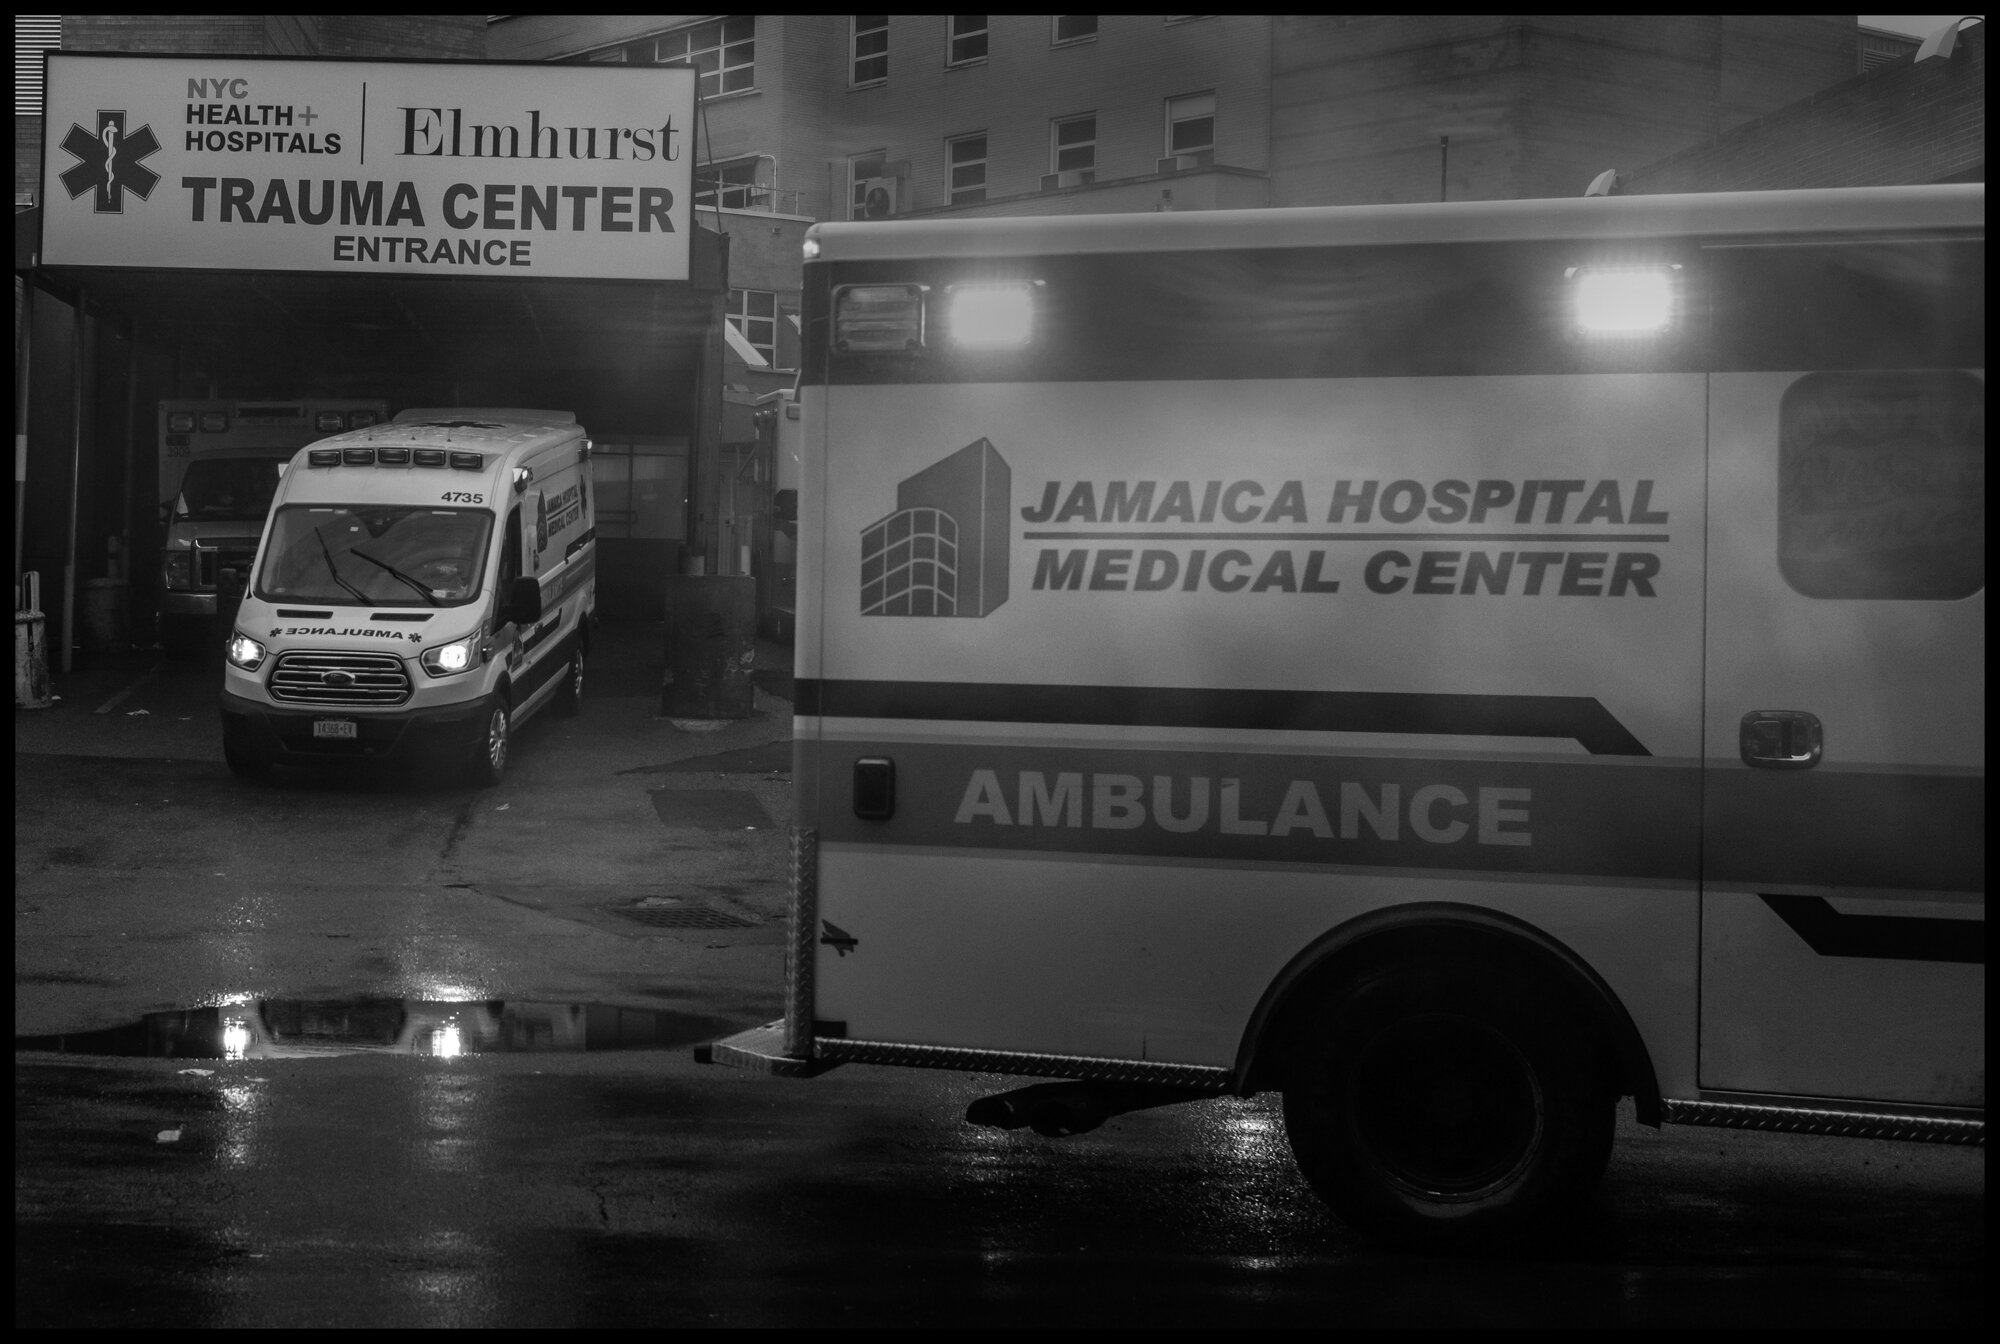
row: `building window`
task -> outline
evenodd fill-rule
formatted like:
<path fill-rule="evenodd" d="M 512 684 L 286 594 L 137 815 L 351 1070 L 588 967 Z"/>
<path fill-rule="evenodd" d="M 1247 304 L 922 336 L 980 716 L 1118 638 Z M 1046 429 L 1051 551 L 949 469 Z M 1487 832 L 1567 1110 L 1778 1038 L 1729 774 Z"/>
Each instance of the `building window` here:
<path fill-rule="evenodd" d="M 948 64 L 953 66 L 984 61 L 988 54 L 988 16 L 972 16 L 954 15 L 948 17 L 949 40 L 948 45 Z"/>
<path fill-rule="evenodd" d="M 851 86 L 857 86 L 884 81 L 888 75 L 888 16 L 853 16 L 851 42 Z"/>
<path fill-rule="evenodd" d="M 1058 174 L 1074 171 L 1093 172 L 1095 167 L 1095 144 L 1096 138 L 1095 115 L 1059 119 L 1052 124 L 1052 168 Z"/>
<path fill-rule="evenodd" d="M 731 289 L 730 294 L 729 321 L 745 339 L 763 355 L 770 366 L 777 367 L 777 317 L 776 296 L 774 292 L 742 289 Z"/>
<path fill-rule="evenodd" d="M 705 98 L 754 88 L 754 16 L 740 16 L 713 21 L 667 34 L 653 41 L 650 62 L 665 65 L 691 65 L 700 72 L 700 95 Z"/>
<path fill-rule="evenodd" d="M 954 205 L 982 202 L 986 199 L 987 136 L 983 133 L 954 138 L 947 141 L 948 174 L 948 202 Z"/>
<path fill-rule="evenodd" d="M 16 51 L 16 115 L 41 116 L 44 112 L 43 68 L 42 52 L 61 49 L 61 15 L 17 15 L 15 21 Z"/>
<path fill-rule="evenodd" d="M 1213 91 L 1167 99 L 1166 123 L 1166 155 L 1185 155 L 1213 150 L 1216 99 Z"/>
<path fill-rule="evenodd" d="M 697 207 L 755 210 L 764 205 L 765 190 L 756 178 L 763 159 L 753 157 L 728 162 L 698 165 L 695 176 L 695 203 Z"/>
<path fill-rule="evenodd" d="M 1097 34 L 1099 16 L 1057 15 L 1052 18 L 1052 46 L 1094 39 Z"/>
<path fill-rule="evenodd" d="M 849 157 L 850 189 L 850 219 L 863 220 L 870 218 L 867 207 L 867 196 L 873 181 L 886 175 L 886 151 L 878 149 Z"/>

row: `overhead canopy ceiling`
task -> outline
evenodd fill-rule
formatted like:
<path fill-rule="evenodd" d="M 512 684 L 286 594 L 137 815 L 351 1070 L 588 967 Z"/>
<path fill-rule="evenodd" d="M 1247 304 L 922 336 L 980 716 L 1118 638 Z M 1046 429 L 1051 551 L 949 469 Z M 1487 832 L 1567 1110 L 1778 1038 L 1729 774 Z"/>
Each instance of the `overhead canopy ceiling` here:
<path fill-rule="evenodd" d="M 36 285 L 136 333 L 140 343 L 171 349 L 230 395 L 381 395 L 398 404 L 546 404 L 639 423 L 659 421 L 661 390 L 686 388 L 709 332 L 713 297 L 727 283 L 714 235 L 698 230 L 694 261 L 698 282 L 551 280 L 510 277 L 195 271 L 158 269 L 35 268 Z"/>

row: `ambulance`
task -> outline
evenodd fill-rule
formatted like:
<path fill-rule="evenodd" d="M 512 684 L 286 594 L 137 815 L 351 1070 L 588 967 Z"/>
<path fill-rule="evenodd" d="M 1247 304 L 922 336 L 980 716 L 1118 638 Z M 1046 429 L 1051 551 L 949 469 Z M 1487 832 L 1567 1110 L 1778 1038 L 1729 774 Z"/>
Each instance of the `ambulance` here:
<path fill-rule="evenodd" d="M 248 567 L 281 472 L 298 449 L 317 439 L 388 420 L 387 402 L 376 399 L 313 399 L 271 401 L 209 400 L 165 400 L 157 407 L 160 516 L 165 530 L 161 559 L 160 635 L 169 656 L 192 659 L 214 649 L 225 631 L 216 629 L 223 570 Z"/>
<path fill-rule="evenodd" d="M 1956 186 L 815 226 L 807 235 L 792 940 L 784 1019 L 703 1048 L 708 1060 L 797 1076 L 856 1062 L 1053 1078 L 974 1103 L 969 1120 L 1062 1135 L 1145 1105 L 1275 1091 L 1301 1175 L 1338 1215 L 1366 1234 L 1422 1246 L 1488 1246 L 1561 1224 L 1604 1170 L 1622 1096 L 1641 1121 L 1972 1143 L 1984 1141 L 1984 186 Z"/>
<path fill-rule="evenodd" d="M 513 734 L 543 708 L 578 714 L 595 610 L 594 503 L 589 485 L 591 443 L 570 412 L 447 407 L 404 411 L 387 424 L 327 438 L 297 453 L 280 481 L 229 641 L 221 706 L 225 761 L 238 776 L 261 777 L 275 764 L 397 758 L 465 770 L 476 784 L 495 785 L 505 776 Z"/>

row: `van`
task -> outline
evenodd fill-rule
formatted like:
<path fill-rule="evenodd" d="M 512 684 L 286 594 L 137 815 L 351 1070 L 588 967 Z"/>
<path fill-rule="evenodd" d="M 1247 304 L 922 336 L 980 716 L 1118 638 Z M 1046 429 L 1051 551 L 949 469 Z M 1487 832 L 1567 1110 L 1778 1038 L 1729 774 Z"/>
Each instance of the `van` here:
<path fill-rule="evenodd" d="M 159 516 L 164 530 L 161 547 L 159 635 L 169 657 L 192 660 L 212 652 L 229 628 L 230 612 L 217 610 L 224 570 L 245 568 L 254 552 L 280 474 L 300 448 L 324 436 L 374 426 L 388 419 L 387 403 L 381 400 L 312 398 L 286 401 L 168 400 L 158 403 Z"/>
<path fill-rule="evenodd" d="M 568 716 L 579 713 L 596 600 L 594 507 L 589 480 L 590 442 L 572 414 L 558 411 L 447 408 L 407 410 L 385 425 L 326 438 L 298 452 L 280 480 L 227 646 L 221 705 L 225 761 L 237 776 L 261 777 L 276 763 L 306 764 L 343 759 L 399 759 L 463 769 L 476 784 L 496 785 L 506 772 L 513 733 L 547 705 Z"/>
<path fill-rule="evenodd" d="M 1385 1239 L 1437 1246 L 1500 1245 L 1582 1208 L 1609 1155 L 1620 1096 L 1641 1121 L 1978 1144 L 1984 1135 L 1984 186 L 1977 185 L 814 226 L 806 237 L 792 933 L 785 1019 L 708 1046 L 712 1061 L 800 1076 L 851 1062 L 1054 1078 L 980 1101 L 967 1119 L 1064 1135 L 1141 1106 L 1276 1091 L 1299 1172 L 1341 1218 Z"/>

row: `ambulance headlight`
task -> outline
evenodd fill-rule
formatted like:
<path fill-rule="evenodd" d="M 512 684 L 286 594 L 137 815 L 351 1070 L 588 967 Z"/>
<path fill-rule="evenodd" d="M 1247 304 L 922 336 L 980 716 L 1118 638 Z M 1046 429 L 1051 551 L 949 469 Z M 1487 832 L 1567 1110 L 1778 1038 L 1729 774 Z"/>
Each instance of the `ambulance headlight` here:
<path fill-rule="evenodd" d="M 1659 266 L 1626 268 L 1576 269 L 1570 273 L 1573 310 L 1579 332 L 1593 336 L 1646 336 L 1665 332 L 1672 323 L 1675 305 L 1674 271 L 1679 267 Z"/>
<path fill-rule="evenodd" d="M 184 590 L 192 587 L 191 553 L 187 551 L 171 551 L 164 556 L 162 566 L 163 586 L 170 590 Z"/>
<path fill-rule="evenodd" d="M 239 631 L 235 631 L 226 646 L 226 656 L 231 664 L 246 671 L 256 671 L 268 654 L 265 646 Z"/>
<path fill-rule="evenodd" d="M 957 284 L 947 289 L 948 330 L 955 345 L 978 349 L 1009 349 L 1025 347 L 1033 337 L 1040 282 Z"/>
<path fill-rule="evenodd" d="M 433 676 L 449 676 L 465 672 L 476 665 L 480 640 L 480 633 L 476 632 L 462 639 L 426 650 L 420 660 L 427 673 Z"/>

